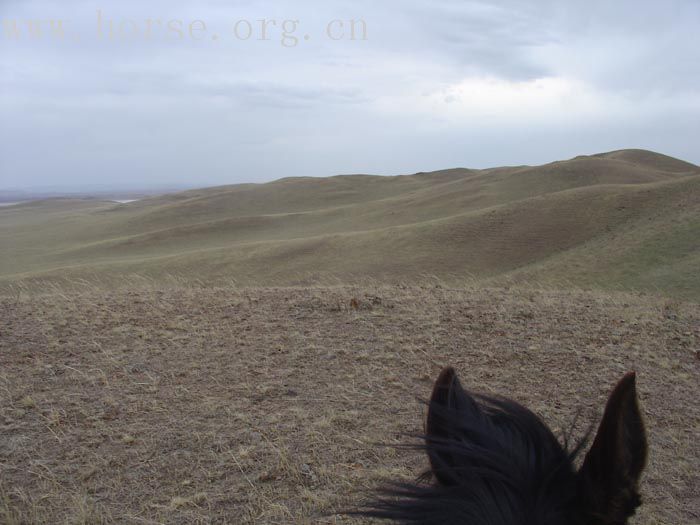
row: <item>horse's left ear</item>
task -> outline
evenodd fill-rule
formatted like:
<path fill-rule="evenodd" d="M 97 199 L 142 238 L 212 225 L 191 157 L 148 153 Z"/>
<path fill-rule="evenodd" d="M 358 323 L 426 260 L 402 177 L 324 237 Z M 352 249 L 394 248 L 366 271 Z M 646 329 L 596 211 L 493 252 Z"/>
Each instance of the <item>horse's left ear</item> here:
<path fill-rule="evenodd" d="M 455 455 L 451 446 L 454 442 L 465 439 L 463 424 L 483 417 L 481 410 L 473 399 L 462 387 L 453 368 L 450 367 L 443 369 L 435 383 L 430 401 L 426 424 L 426 446 L 432 472 L 440 484 L 447 486 L 459 484 L 460 478 L 465 472 L 464 458 Z"/>
<path fill-rule="evenodd" d="M 647 441 L 643 421 L 637 398 L 635 373 L 630 373 L 623 377 L 609 397 L 602 420 L 592 446 L 588 453 L 578 474 L 583 504 L 597 523 L 624 524 L 641 503 L 638 488 L 640 476 L 646 464 L 647 452 Z"/>

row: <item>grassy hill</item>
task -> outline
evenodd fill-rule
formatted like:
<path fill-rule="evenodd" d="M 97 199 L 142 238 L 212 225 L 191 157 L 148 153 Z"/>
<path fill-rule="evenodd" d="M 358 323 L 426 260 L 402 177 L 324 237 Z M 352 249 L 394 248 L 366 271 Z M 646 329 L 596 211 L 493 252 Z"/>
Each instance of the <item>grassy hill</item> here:
<path fill-rule="evenodd" d="M 0 208 L 0 290 L 16 286 L 42 287 L 48 283 L 79 283 L 115 287 L 138 276 L 157 282 L 173 279 L 218 284 L 234 281 L 244 285 L 287 285 L 326 282 L 360 283 L 369 279 L 402 283 L 435 277 L 449 283 L 479 280 L 491 284 L 525 284 L 644 290 L 700 301 L 700 168 L 677 159 L 643 150 L 623 150 L 537 166 L 506 167 L 481 170 L 459 169 L 392 177 L 351 175 L 322 178 L 288 178 L 265 184 L 242 184 L 170 194 L 125 204 L 93 200 L 56 199 Z"/>

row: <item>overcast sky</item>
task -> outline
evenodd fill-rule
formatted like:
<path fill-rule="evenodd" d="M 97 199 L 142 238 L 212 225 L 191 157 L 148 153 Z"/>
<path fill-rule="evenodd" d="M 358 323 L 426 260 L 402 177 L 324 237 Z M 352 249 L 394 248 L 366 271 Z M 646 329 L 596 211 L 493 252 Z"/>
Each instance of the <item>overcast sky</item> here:
<path fill-rule="evenodd" d="M 3 33 L 0 44 L 0 188 L 50 186 L 71 189 L 110 185 L 122 188 L 172 185 L 197 186 L 268 180 L 289 176 L 323 176 L 344 173 L 398 174 L 460 166 L 473 167 L 540 163 L 586 154 L 631 147 L 653 149 L 700 164 L 700 2 L 696 0 L 562 0 L 469 2 L 461 0 L 339 1 L 102 1 L 0 0 Z M 30 36 L 27 20 L 42 21 L 42 36 Z M 50 20 L 63 20 L 64 38 L 50 32 Z M 355 40 L 351 39 L 350 20 L 365 21 L 355 23 Z"/>

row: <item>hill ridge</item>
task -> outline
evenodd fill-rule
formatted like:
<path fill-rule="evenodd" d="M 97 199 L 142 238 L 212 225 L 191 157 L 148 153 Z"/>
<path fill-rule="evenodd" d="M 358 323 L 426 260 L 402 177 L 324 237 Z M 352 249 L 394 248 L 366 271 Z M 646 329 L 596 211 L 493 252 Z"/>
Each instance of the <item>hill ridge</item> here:
<path fill-rule="evenodd" d="M 211 284 L 229 278 L 258 285 L 295 283 L 301 274 L 333 276 L 342 282 L 368 277 L 391 281 L 431 274 L 451 280 L 460 275 L 489 280 L 562 282 L 572 276 L 575 282 L 603 287 L 617 285 L 604 279 L 606 269 L 620 281 L 619 270 L 605 266 L 627 264 L 640 279 L 626 283 L 629 288 L 646 289 L 645 278 L 656 289 L 682 297 L 700 299 L 700 283 L 689 274 L 695 269 L 692 234 L 700 229 L 700 167 L 645 150 L 621 150 L 535 166 L 502 167 L 477 170 L 462 168 L 390 177 L 371 175 L 342 175 L 325 178 L 288 178 L 262 184 L 245 184 L 193 190 L 117 205 L 96 201 L 72 206 L 66 203 L 11 210 L 0 208 L 0 243 L 9 248 L 0 255 L 0 290 L 16 282 L 33 283 L 76 279 L 93 271 L 105 283 L 122 274 L 146 274 L 157 280 L 168 273 Z M 666 275 L 664 268 L 682 265 L 682 278 Z M 636 260 L 623 258 L 626 249 Z"/>

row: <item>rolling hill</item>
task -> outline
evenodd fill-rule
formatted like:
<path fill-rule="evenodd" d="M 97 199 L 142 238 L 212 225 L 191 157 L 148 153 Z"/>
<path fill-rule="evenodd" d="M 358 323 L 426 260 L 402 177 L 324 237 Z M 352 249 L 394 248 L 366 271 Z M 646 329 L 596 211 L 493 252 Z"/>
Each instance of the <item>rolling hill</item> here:
<path fill-rule="evenodd" d="M 515 166 L 480 170 L 458 169 L 399 176 L 348 175 L 325 178 L 287 178 L 264 184 L 244 184 L 181 192 L 123 204 L 99 200 L 53 199 L 0 208 L 0 289 L 82 283 L 115 288 L 137 277 L 160 283 L 173 279 L 211 284 L 280 285 L 365 281 L 410 282 L 432 278 L 455 284 L 469 280 L 496 285 L 525 284 L 538 286 L 641 290 L 697 301 L 700 295 L 700 167 L 650 151 L 623 150 L 535 166 Z"/>

